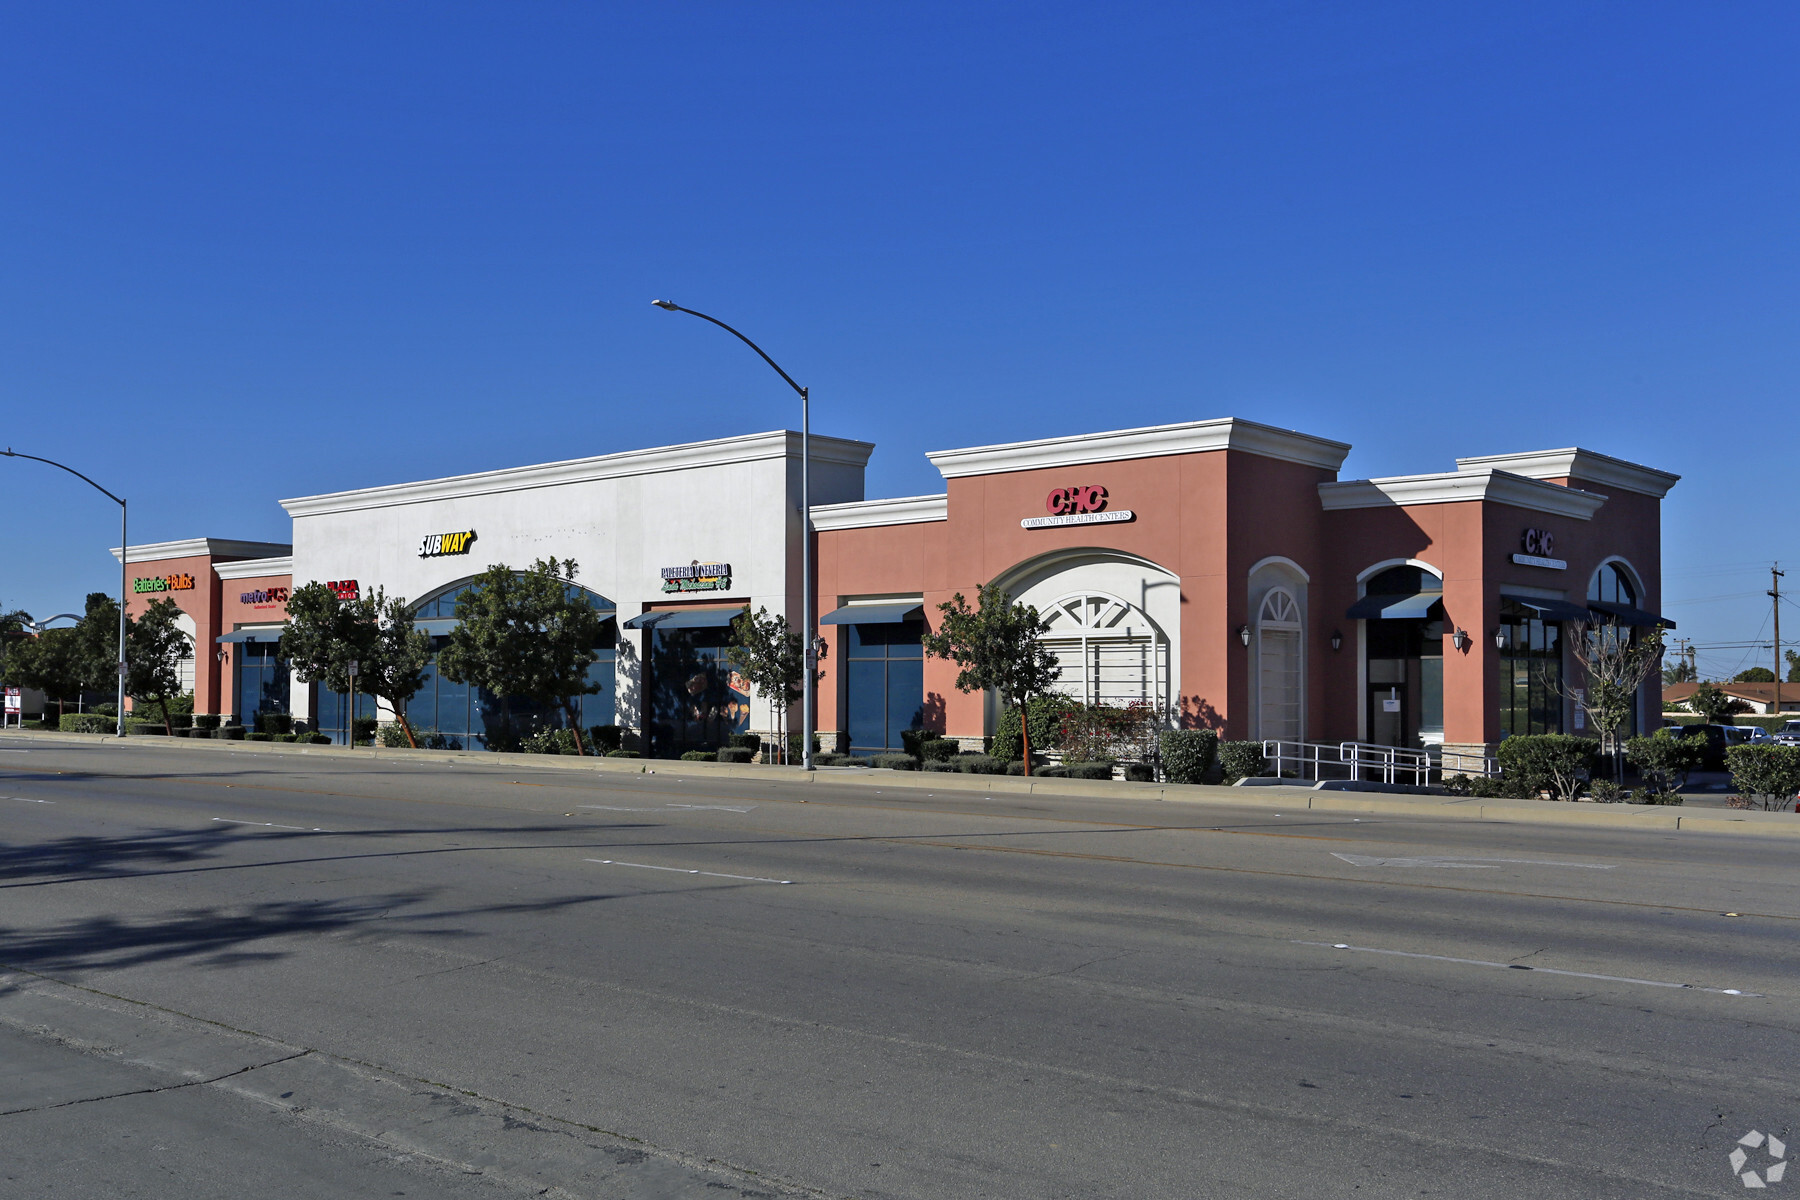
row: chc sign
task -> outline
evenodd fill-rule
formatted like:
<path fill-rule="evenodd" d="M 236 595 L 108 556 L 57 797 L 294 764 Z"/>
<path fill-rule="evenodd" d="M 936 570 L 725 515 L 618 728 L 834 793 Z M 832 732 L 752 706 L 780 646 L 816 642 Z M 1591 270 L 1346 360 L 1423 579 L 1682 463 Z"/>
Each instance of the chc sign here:
<path fill-rule="evenodd" d="M 1028 529 L 1055 528 L 1078 525 L 1126 522 L 1134 520 L 1135 514 L 1130 510 L 1111 510 L 1107 509 L 1108 491 L 1104 486 L 1088 485 L 1053 489 L 1046 498 L 1046 508 L 1051 516 L 1027 518 L 1021 521 L 1021 528 Z"/>

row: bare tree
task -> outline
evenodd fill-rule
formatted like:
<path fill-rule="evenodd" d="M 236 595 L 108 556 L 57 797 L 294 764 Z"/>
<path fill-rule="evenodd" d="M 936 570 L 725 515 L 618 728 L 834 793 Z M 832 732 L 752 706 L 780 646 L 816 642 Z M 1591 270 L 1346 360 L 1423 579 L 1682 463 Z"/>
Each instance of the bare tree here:
<path fill-rule="evenodd" d="M 1615 779 L 1622 773 L 1620 731 L 1631 714 L 1636 697 L 1646 679 L 1659 670 L 1664 648 L 1664 626 L 1659 625 L 1639 637 L 1633 628 L 1608 621 L 1571 621 L 1565 626 L 1570 653 L 1581 669 L 1585 686 L 1579 689 L 1564 688 L 1546 679 L 1553 690 L 1574 700 L 1602 740 L 1602 751 L 1612 757 Z"/>

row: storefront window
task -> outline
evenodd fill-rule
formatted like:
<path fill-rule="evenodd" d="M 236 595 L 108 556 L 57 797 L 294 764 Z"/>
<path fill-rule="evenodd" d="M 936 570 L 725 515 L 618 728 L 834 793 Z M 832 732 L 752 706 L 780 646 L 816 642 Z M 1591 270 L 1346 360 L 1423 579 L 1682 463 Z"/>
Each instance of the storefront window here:
<path fill-rule="evenodd" d="M 289 671 L 286 663 L 276 657 L 278 643 L 270 641 L 243 642 L 236 647 L 234 709 L 241 723 L 254 728 L 256 715 L 263 712 L 284 713 L 289 712 Z"/>
<path fill-rule="evenodd" d="M 345 693 L 332 692 L 320 686 L 317 696 L 315 719 L 317 731 L 330 737 L 334 744 L 345 745 L 349 743 L 348 728 L 349 696 Z M 356 695 L 355 714 L 358 719 L 374 719 L 377 715 L 375 698 L 360 692 Z"/>
<path fill-rule="evenodd" d="M 1506 644 L 1501 648 L 1498 704 L 1501 736 L 1562 732 L 1562 628 L 1559 622 L 1543 620 L 1535 611 L 1508 603 L 1501 608 L 1501 628 Z"/>
<path fill-rule="evenodd" d="M 670 759 L 691 750 L 715 750 L 728 745 L 730 734 L 748 732 L 752 689 L 730 659 L 731 629 L 723 626 L 651 631 L 649 656 L 650 755 Z"/>
<path fill-rule="evenodd" d="M 911 621 L 889 624 L 849 625 L 846 657 L 847 729 L 852 752 L 882 752 L 903 750 L 902 732 L 923 728 L 923 621 Z"/>

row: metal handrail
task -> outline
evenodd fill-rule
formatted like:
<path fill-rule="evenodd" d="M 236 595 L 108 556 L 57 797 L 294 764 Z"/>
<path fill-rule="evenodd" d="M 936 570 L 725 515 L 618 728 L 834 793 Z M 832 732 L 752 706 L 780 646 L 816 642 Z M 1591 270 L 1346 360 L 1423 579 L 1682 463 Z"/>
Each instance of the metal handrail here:
<path fill-rule="evenodd" d="M 1278 778 L 1285 778 L 1290 767 L 1297 778 L 1324 779 L 1326 767 L 1347 771 L 1351 781 L 1378 781 L 1394 784 L 1406 782 L 1422 786 L 1429 784 L 1432 771 L 1436 768 L 1428 751 L 1355 742 L 1312 743 L 1267 739 L 1263 741 L 1263 753 Z"/>
<path fill-rule="evenodd" d="M 1347 741 L 1339 744 L 1340 760 L 1350 766 L 1352 780 L 1361 780 L 1363 767 L 1368 766 L 1376 768 L 1378 781 L 1393 784 L 1400 783 L 1400 774 L 1411 774 L 1413 784 L 1421 786 L 1428 784 L 1433 766 L 1428 752 L 1397 747 Z"/>

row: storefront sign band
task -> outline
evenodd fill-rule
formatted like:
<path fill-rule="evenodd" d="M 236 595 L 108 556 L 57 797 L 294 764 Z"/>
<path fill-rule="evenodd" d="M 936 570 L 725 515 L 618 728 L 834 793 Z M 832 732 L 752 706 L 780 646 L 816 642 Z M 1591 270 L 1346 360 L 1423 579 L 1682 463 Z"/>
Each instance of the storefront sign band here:
<path fill-rule="evenodd" d="M 1134 510 L 1125 509 L 1042 517 L 1034 517 L 1021 520 L 1021 527 L 1026 530 L 1109 523 L 1128 522 L 1135 519 Z"/>

